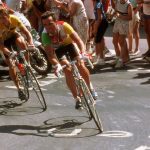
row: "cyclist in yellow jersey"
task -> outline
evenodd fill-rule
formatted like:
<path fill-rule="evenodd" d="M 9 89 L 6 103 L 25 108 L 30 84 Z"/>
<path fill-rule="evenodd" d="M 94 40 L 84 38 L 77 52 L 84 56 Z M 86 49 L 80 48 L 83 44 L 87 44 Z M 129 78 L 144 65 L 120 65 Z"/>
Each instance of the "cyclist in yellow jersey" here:
<path fill-rule="evenodd" d="M 0 51 L 4 53 L 6 60 L 7 65 L 8 63 L 10 75 L 16 86 L 18 90 L 18 94 L 20 99 L 23 100 L 25 99 L 25 96 L 21 90 L 17 81 L 16 71 L 14 67 L 12 66 L 11 61 L 12 57 L 15 55 L 14 52 L 11 52 L 11 48 L 10 48 L 12 44 L 14 44 L 20 49 L 26 49 L 27 47 L 27 45 L 29 45 L 34 47 L 33 42 L 33 41 L 32 37 L 30 33 L 27 29 L 17 17 L 9 14 L 6 8 L 0 8 Z M 23 37 L 20 33 L 23 33 L 26 37 L 26 42 Z M 19 33 L 18 34 L 17 29 L 19 29 Z"/>
<path fill-rule="evenodd" d="M 78 109 L 84 108 L 82 106 L 81 99 L 78 97 L 74 80 L 72 73 L 71 68 L 68 64 L 68 59 L 67 61 L 66 55 L 69 55 L 71 60 L 77 60 L 77 66 L 82 76 L 85 80 L 88 86 L 90 87 L 90 79 L 89 75 L 90 75 L 89 71 L 86 67 L 83 60 L 82 61 L 80 55 L 79 51 L 83 54 L 85 53 L 85 47 L 82 41 L 78 35 L 74 30 L 68 23 L 61 21 L 56 21 L 54 14 L 53 12 L 48 11 L 43 14 L 41 18 L 43 24 L 45 28 L 42 35 L 42 41 L 45 48 L 49 57 L 50 62 L 54 65 L 55 70 L 62 70 L 61 65 L 65 65 L 69 66 L 64 69 L 63 69 L 66 78 L 66 82 L 74 97 L 76 101 L 76 105 L 75 108 Z M 91 89 L 93 94 L 96 93 L 93 89 Z M 76 44 L 79 50 L 76 48 L 75 44 Z"/>

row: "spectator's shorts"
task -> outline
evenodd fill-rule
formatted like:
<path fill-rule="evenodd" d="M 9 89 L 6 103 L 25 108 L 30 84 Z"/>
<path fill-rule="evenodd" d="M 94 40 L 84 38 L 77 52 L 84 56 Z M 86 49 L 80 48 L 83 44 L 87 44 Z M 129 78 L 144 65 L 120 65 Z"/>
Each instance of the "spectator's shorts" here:
<path fill-rule="evenodd" d="M 129 31 L 129 21 L 123 20 L 122 20 L 118 18 L 119 19 L 116 19 L 113 29 L 113 33 L 119 33 L 121 35 L 128 35 Z"/>
<path fill-rule="evenodd" d="M 105 33 L 108 26 L 108 23 L 106 19 L 102 19 L 102 20 L 98 28 L 98 31 L 95 38 L 95 43 L 97 43 L 101 42 L 102 39 Z"/>

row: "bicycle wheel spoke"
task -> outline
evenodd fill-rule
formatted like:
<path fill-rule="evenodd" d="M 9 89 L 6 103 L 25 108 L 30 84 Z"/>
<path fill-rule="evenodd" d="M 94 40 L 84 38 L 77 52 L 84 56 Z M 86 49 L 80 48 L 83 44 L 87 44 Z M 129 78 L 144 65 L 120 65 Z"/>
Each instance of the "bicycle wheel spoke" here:
<path fill-rule="evenodd" d="M 95 106 L 95 102 L 86 84 L 84 80 L 82 78 L 80 81 L 81 88 L 84 98 L 84 104 L 87 110 L 89 117 L 93 118 L 94 121 L 100 132 L 104 131 L 103 130 L 102 124 L 100 119 L 97 113 Z"/>
<path fill-rule="evenodd" d="M 46 102 L 43 94 L 38 81 L 36 77 L 32 71 L 31 68 L 28 68 L 28 86 L 30 90 L 30 98 L 37 99 L 42 107 L 44 111 L 45 109 L 46 111 L 47 107 Z"/>
<path fill-rule="evenodd" d="M 22 76 L 20 72 L 17 72 L 17 76 L 20 89 L 22 90 L 26 97 L 25 101 L 27 101 L 29 98 L 29 92 L 27 84 L 25 77 L 26 76 Z"/>

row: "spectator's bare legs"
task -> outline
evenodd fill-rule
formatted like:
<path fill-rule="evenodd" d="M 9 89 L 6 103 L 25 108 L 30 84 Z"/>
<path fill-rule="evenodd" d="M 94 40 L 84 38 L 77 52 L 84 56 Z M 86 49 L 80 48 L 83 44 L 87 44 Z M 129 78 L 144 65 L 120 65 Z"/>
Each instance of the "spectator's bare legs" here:
<path fill-rule="evenodd" d="M 124 63 L 126 63 L 129 59 L 128 47 L 127 46 L 126 35 L 119 35 L 119 33 L 113 33 L 113 43 L 115 48 L 116 56 L 117 60 L 118 58 Z"/>
<path fill-rule="evenodd" d="M 120 58 L 118 57 L 120 57 L 121 49 L 119 42 L 119 33 L 113 33 L 113 44 L 115 49 L 116 55 L 116 57 Z"/>
<path fill-rule="evenodd" d="M 140 36 L 139 31 L 140 23 L 138 22 L 136 22 L 133 29 L 133 32 L 130 32 L 128 36 L 129 50 L 129 52 L 134 53 L 138 52 L 139 48 L 139 40 Z M 133 37 L 135 41 L 135 49 L 133 52 L 132 48 L 133 50 Z"/>
<path fill-rule="evenodd" d="M 134 33 L 135 43 L 135 48 L 134 53 L 136 53 L 139 49 L 139 42 L 140 36 L 139 31 L 140 23 L 138 22 L 136 22 L 133 33 Z"/>
<path fill-rule="evenodd" d="M 121 54 L 120 55 L 123 63 L 125 63 L 129 61 L 129 56 L 127 44 L 126 37 L 126 35 L 120 35 L 119 41 L 121 49 Z"/>
<path fill-rule="evenodd" d="M 129 49 L 129 53 L 133 53 L 132 47 L 133 39 L 133 33 L 129 33 L 128 38 Z"/>
<path fill-rule="evenodd" d="M 150 19 L 144 19 L 144 27 L 147 38 L 148 48 L 149 52 L 150 50 Z"/>
<path fill-rule="evenodd" d="M 96 56 L 98 56 L 102 59 L 104 59 L 104 53 L 103 52 L 105 47 L 104 38 L 102 38 L 101 42 L 97 43 L 96 44 Z"/>

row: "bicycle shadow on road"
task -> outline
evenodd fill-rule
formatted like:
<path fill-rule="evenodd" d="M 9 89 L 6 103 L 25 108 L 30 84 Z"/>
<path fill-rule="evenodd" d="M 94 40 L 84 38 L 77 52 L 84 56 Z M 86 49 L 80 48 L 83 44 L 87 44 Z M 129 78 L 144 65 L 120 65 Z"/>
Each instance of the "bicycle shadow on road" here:
<path fill-rule="evenodd" d="M 43 125 L 39 126 L 25 125 L 6 125 L 0 126 L 0 133 L 15 134 L 13 135 L 22 136 L 36 136 L 45 137 L 62 138 L 81 138 L 95 136 L 100 133 L 99 132 L 96 128 L 81 128 L 81 126 L 89 121 L 89 120 L 87 117 L 83 116 L 72 116 L 68 117 L 68 116 L 66 117 L 62 117 L 54 118 L 44 121 Z M 85 121 L 80 121 L 83 120 Z"/>
<path fill-rule="evenodd" d="M 18 100 L 18 97 L 6 97 L 4 98 L 0 98 L 0 115 L 9 116 L 22 116 L 31 115 L 38 114 L 43 112 L 45 111 L 41 108 L 37 106 L 37 107 L 34 106 L 30 107 L 32 106 L 28 106 L 24 103 L 27 101 L 22 101 Z"/>

